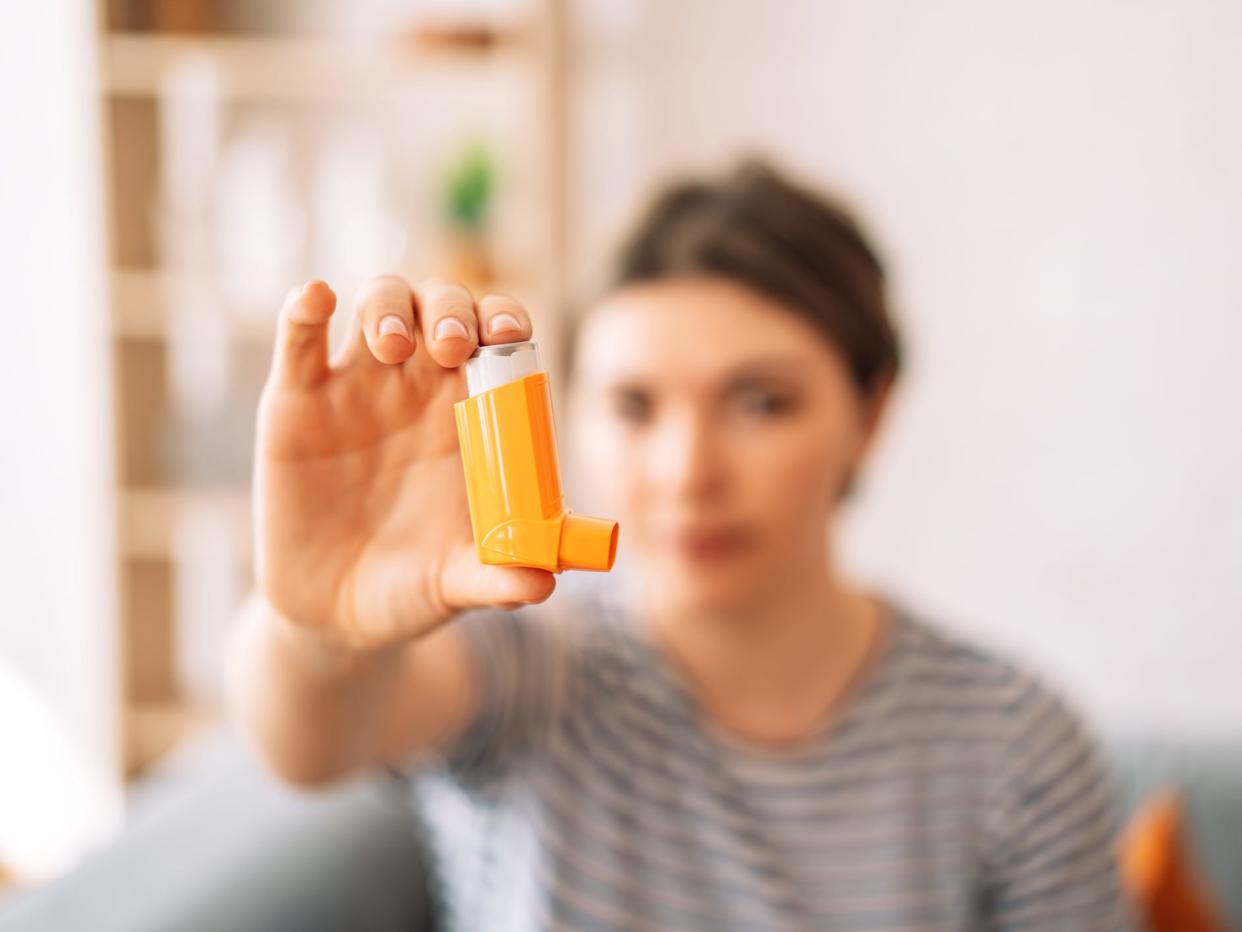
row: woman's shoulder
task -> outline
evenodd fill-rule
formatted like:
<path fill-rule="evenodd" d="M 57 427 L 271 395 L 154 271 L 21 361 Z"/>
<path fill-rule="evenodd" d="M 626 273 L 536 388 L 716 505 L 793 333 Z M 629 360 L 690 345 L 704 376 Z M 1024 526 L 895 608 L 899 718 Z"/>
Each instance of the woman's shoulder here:
<path fill-rule="evenodd" d="M 986 728 L 998 741 L 1013 742 L 1038 741 L 1042 733 L 1075 734 L 1079 740 L 1089 740 L 1085 721 L 1065 687 L 1051 674 L 1032 663 L 1020 660 L 1010 651 L 967 635 L 950 623 L 902 605 L 894 608 L 906 700 L 934 713 L 938 709 L 946 719 L 962 727 Z"/>
<path fill-rule="evenodd" d="M 965 761 L 986 788 L 988 833 L 997 845 L 1009 845 L 1031 818 L 1042 818 L 1051 826 L 1089 817 L 1108 823 L 1116 791 L 1098 731 L 1066 690 L 1047 673 L 1010 655 L 1007 651 L 981 643 L 954 630 L 950 625 L 906 611 L 899 613 L 904 666 L 899 703 L 905 714 L 893 718 L 914 717 L 919 739 L 937 760 L 952 759 L 959 768 Z M 1080 805 L 1089 807 L 1085 815 L 1077 810 Z"/>

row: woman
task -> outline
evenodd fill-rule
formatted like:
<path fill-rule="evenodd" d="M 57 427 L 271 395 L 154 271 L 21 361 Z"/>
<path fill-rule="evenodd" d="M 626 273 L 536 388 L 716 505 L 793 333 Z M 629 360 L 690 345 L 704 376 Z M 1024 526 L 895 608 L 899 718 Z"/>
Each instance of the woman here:
<path fill-rule="evenodd" d="M 528 609 L 551 596 L 558 577 L 537 569 L 480 565 L 474 552 L 451 405 L 466 394 L 460 367 L 478 344 L 532 339 L 530 316 L 511 296 L 474 297 L 454 282 L 376 278 L 358 296 L 353 337 L 330 364 L 326 330 L 336 299 L 315 281 L 289 295 L 260 412 L 256 462 L 256 535 L 260 592 L 241 629 L 231 667 L 233 704 L 273 771 L 292 782 L 318 784 L 370 764 L 406 769 L 431 844 L 433 888 L 449 925 L 463 929 L 1118 929 L 1130 925 L 1114 868 L 1112 791 L 1089 735 L 1059 697 L 1019 667 L 959 640 L 890 599 L 860 590 L 837 572 L 827 531 L 875 432 L 900 360 L 880 262 L 844 211 L 753 161 L 721 180 L 678 185 L 657 198 L 624 251 L 614 283 L 579 324 L 572 343 L 579 441 L 608 515 L 621 521 L 620 552 L 632 573 L 620 589 Z"/>

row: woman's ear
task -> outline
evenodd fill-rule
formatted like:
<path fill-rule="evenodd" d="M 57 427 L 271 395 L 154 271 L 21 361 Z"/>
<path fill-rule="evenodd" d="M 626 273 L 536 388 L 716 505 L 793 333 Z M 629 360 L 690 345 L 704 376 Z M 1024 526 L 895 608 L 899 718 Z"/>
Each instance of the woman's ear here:
<path fill-rule="evenodd" d="M 890 400 L 895 383 L 895 377 L 891 374 L 885 374 L 877 379 L 868 395 L 864 396 L 861 402 L 861 414 L 860 423 L 862 436 L 858 457 L 860 461 L 868 453 L 888 411 Z"/>
<path fill-rule="evenodd" d="M 885 417 L 895 380 L 892 376 L 885 376 L 877 381 L 870 393 L 860 396 L 859 407 L 859 427 L 858 444 L 853 461 L 835 500 L 837 504 L 852 498 L 857 490 L 859 481 L 858 477 L 877 433 Z"/>

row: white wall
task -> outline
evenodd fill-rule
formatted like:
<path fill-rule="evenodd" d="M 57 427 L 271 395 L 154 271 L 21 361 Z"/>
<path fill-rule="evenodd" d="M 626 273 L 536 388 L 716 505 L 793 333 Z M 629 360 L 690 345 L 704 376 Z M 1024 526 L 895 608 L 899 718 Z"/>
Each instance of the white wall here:
<path fill-rule="evenodd" d="M 111 420 L 104 309 L 102 234 L 98 178 L 98 126 L 94 92 L 93 2 L 80 1 L 42 4 L 0 4 L 0 35 L 5 36 L 0 62 L 0 269 L 4 301 L 0 314 L 3 363 L 0 367 L 0 691 L 7 699 L 0 707 L 0 859 L 18 873 L 53 873 L 114 823 L 119 811 L 116 720 L 115 591 L 113 582 Z"/>
<path fill-rule="evenodd" d="M 641 16 L 621 19 L 602 1 L 584 6 L 576 118 L 577 268 L 592 272 L 650 181 L 683 169 L 719 166 L 741 148 L 763 147 L 806 176 L 843 192 L 869 222 L 891 263 L 911 357 L 905 385 L 844 544 L 851 564 L 951 624 L 1028 657 L 1110 728 L 1224 732 L 1242 727 L 1242 265 L 1242 6 L 1222 0 L 1048 0 L 1042 3 L 940 2 L 648 1 Z"/>

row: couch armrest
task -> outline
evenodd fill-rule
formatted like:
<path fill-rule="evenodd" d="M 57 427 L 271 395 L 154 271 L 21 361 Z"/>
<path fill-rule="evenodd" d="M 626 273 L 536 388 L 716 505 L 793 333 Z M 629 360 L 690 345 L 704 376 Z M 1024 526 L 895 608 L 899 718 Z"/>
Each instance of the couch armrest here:
<path fill-rule="evenodd" d="M 46 932 L 87 929 L 97 932 L 242 932 L 326 932 L 347 929 L 363 932 L 410 932 L 430 928 L 416 825 L 400 784 L 383 775 L 360 778 L 323 791 L 298 791 L 282 786 L 262 769 L 235 734 L 223 733 L 204 740 L 211 743 L 185 778 L 158 772 L 139 795 L 139 807 L 122 835 L 66 876 L 19 899 L 0 919 L 1 932 Z"/>

